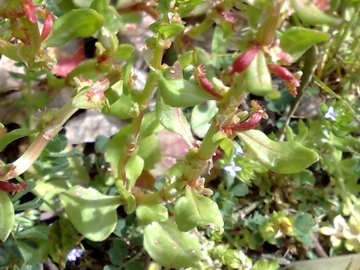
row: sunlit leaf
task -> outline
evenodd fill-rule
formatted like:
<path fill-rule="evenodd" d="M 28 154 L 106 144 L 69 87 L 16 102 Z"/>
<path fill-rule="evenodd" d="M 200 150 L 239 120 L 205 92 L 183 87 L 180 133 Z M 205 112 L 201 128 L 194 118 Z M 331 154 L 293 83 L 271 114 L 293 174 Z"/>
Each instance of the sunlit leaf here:
<path fill-rule="evenodd" d="M 193 109 L 192 111 L 191 118 L 191 125 L 192 129 L 196 136 L 203 138 L 210 127 L 210 122 L 213 117 L 217 112 L 218 110 L 215 101 L 209 101 L 204 103 L 196 105 Z"/>
<path fill-rule="evenodd" d="M 181 109 L 179 108 L 174 108 L 164 103 L 160 96 L 157 101 L 156 108 L 157 116 L 160 122 L 165 128 L 182 136 L 184 140 L 189 144 L 187 145 L 193 145 L 194 139 L 191 132 L 190 126 Z"/>
<path fill-rule="evenodd" d="M 335 25 L 341 23 L 341 19 L 338 18 L 331 15 L 329 15 L 323 12 L 315 5 L 313 1 L 307 0 L 292 0 L 292 4 L 296 12 L 296 13 L 299 17 L 304 23 L 312 25 L 323 24 Z"/>
<path fill-rule="evenodd" d="M 164 25 L 160 25 L 157 30 L 158 30 L 158 32 L 162 34 L 165 38 L 169 38 L 174 36 L 179 33 L 183 31 L 185 28 L 182 24 L 176 23 L 172 23 L 170 24 Z"/>
<path fill-rule="evenodd" d="M 160 204 L 148 204 L 144 205 L 139 205 L 136 210 L 136 215 L 140 221 L 146 224 L 153 222 L 153 221 L 164 222 L 168 219 L 168 211 L 166 207 L 164 205 Z"/>
<path fill-rule="evenodd" d="M 201 259 L 202 255 L 200 248 L 200 244 L 197 238 L 189 233 L 180 232 L 177 228 L 176 224 L 171 221 L 163 223 L 154 222 L 146 226 L 144 232 L 144 247 L 146 250 L 155 261 L 165 267 L 176 268 L 194 266 Z"/>
<path fill-rule="evenodd" d="M 144 161 L 139 155 L 135 154 L 133 154 L 130 158 L 126 164 L 125 168 L 125 172 L 128 182 L 128 189 L 131 190 L 133 186 L 134 186 L 137 179 L 141 174 L 144 166 Z"/>
<path fill-rule="evenodd" d="M 200 194 L 194 189 L 188 186 L 186 189 L 186 194 L 175 202 L 175 219 L 178 226 L 181 231 L 188 231 L 192 229 L 197 226 L 208 227 L 206 226 L 212 227 L 216 230 L 222 232 L 224 224 L 222 216 L 217 204 L 211 199 Z"/>
<path fill-rule="evenodd" d="M 267 66 L 266 60 L 264 55 L 260 50 L 254 58 L 250 65 L 244 71 L 246 75 L 245 86 L 245 90 L 255 95 L 261 96 L 266 95 L 273 91 L 271 76 Z"/>
<path fill-rule="evenodd" d="M 286 52 L 292 56 L 292 61 L 294 62 L 304 53 L 312 46 L 320 42 L 327 41 L 331 36 L 327 33 L 312 29 L 297 27 L 292 27 L 287 30 L 281 35 L 280 42 L 281 48 Z"/>
<path fill-rule="evenodd" d="M 96 33 L 101 27 L 103 23 L 103 17 L 98 13 L 94 10 L 89 8 L 82 8 L 80 9 L 75 9 L 68 12 L 54 21 L 53 27 L 49 35 L 43 43 L 43 46 L 48 47 L 53 47 L 60 46 L 75 38 L 80 37 L 88 37 Z"/>
<path fill-rule="evenodd" d="M 159 88 L 161 96 L 165 103 L 173 107 L 190 107 L 208 100 L 214 99 L 215 98 L 203 90 L 196 84 L 183 79 L 173 80 L 169 80 L 160 75 L 159 82 Z"/>
<path fill-rule="evenodd" d="M 92 188 L 84 188 L 80 186 L 74 186 L 66 192 L 60 194 L 60 200 L 69 219 L 76 229 L 85 237 L 93 241 L 102 241 L 108 237 L 116 227 L 117 219 L 116 209 L 121 204 L 122 200 L 120 196 L 107 196 Z"/>
<path fill-rule="evenodd" d="M 291 142 L 278 142 L 271 140 L 262 132 L 258 130 L 251 130 L 239 133 L 238 134 L 239 138 L 243 140 L 248 147 L 261 162 L 269 169 L 277 173 L 286 174 L 296 173 L 306 168 L 318 160 L 319 158 L 318 154 L 314 151 L 306 147 L 295 141 Z"/>
<path fill-rule="evenodd" d="M 13 205 L 7 193 L 8 192 L 0 191 L 0 240 L 4 243 L 13 229 L 15 222 L 15 215 Z"/>

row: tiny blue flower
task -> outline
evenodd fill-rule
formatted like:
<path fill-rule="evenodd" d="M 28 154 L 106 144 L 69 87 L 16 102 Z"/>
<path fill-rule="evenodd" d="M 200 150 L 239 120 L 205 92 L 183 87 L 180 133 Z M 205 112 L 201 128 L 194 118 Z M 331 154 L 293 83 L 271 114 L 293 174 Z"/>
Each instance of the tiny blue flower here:
<path fill-rule="evenodd" d="M 71 250 L 67 255 L 67 261 L 74 262 L 79 258 L 81 257 L 84 252 L 85 251 L 79 248 L 75 248 Z"/>
<path fill-rule="evenodd" d="M 244 154 L 243 149 L 239 146 L 235 146 L 235 156 L 240 156 Z"/>
<path fill-rule="evenodd" d="M 232 177 L 235 177 L 236 173 L 241 171 L 243 169 L 240 166 L 236 165 L 234 161 L 231 162 L 231 163 L 223 168 L 223 170 L 227 173 Z"/>
<path fill-rule="evenodd" d="M 337 120 L 336 119 L 337 114 L 336 113 L 334 110 L 333 106 L 330 106 L 324 116 L 325 119 L 329 119 L 333 121 Z"/>

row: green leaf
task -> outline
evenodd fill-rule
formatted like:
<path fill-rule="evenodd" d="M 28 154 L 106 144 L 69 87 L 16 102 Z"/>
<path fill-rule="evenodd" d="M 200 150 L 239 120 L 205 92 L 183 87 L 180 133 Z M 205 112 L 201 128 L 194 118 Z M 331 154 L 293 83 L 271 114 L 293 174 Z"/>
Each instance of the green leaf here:
<path fill-rule="evenodd" d="M 190 126 L 181 109 L 179 108 L 174 108 L 164 103 L 164 102 L 160 96 L 158 96 L 156 107 L 157 116 L 161 124 L 168 130 L 176 133 L 182 136 L 182 138 L 186 141 L 189 146 L 193 145 L 194 139 L 191 132 Z"/>
<path fill-rule="evenodd" d="M 200 194 L 194 189 L 188 186 L 186 188 L 186 194 L 175 202 L 174 213 L 175 211 L 175 220 L 178 226 L 181 231 L 188 231 L 192 229 L 197 226 L 201 226 L 203 227 L 210 226 L 214 226 L 216 230 L 220 231 L 222 234 L 224 224 L 222 216 L 217 204 L 211 199 Z"/>
<path fill-rule="evenodd" d="M 323 32 L 312 29 L 299 27 L 291 27 L 282 34 L 280 38 L 280 45 L 283 50 L 292 56 L 292 62 L 296 61 L 312 46 L 320 42 L 327 41 L 331 36 L 327 33 Z"/>
<path fill-rule="evenodd" d="M 158 119 L 155 111 L 151 111 L 144 114 L 140 129 L 140 140 L 144 138 L 152 135 L 155 134 L 160 131 L 164 129 L 163 128 Z"/>
<path fill-rule="evenodd" d="M 125 119 L 134 118 L 136 115 L 136 111 L 134 110 L 135 106 L 135 104 L 131 97 L 125 95 L 121 95 L 116 101 L 107 108 L 103 109 L 105 113 L 116 117 L 120 119 Z"/>
<path fill-rule="evenodd" d="M 98 35 L 98 39 L 107 52 L 109 52 L 113 53 L 117 50 L 119 42 L 117 36 L 107 28 L 106 27 L 102 27 L 99 34 Z"/>
<path fill-rule="evenodd" d="M 113 242 L 112 246 L 108 252 L 111 263 L 115 265 L 120 265 L 123 259 L 124 260 L 129 254 L 129 249 L 128 245 L 124 240 L 120 239 L 115 239 Z M 119 269 L 119 267 L 118 267 L 115 269 Z"/>
<path fill-rule="evenodd" d="M 0 240 L 4 243 L 13 229 L 15 222 L 15 215 L 13 205 L 7 193 L 8 192 L 0 191 Z"/>
<path fill-rule="evenodd" d="M 78 7 L 86 8 L 84 7 L 90 7 L 93 1 L 94 0 L 72 0 L 72 2 Z"/>
<path fill-rule="evenodd" d="M 246 196 L 249 192 L 248 186 L 247 185 L 243 183 L 239 183 L 230 190 L 231 194 L 236 197 L 241 197 Z"/>
<path fill-rule="evenodd" d="M 245 90 L 255 95 L 259 96 L 263 96 L 273 92 L 271 76 L 267 66 L 266 60 L 264 54 L 260 51 L 259 51 L 249 66 L 245 70 L 245 77 L 246 75 L 245 84 Z"/>
<path fill-rule="evenodd" d="M 198 4 L 205 2 L 202 0 L 180 0 L 182 1 L 177 1 L 178 11 L 181 17 L 186 17 Z"/>
<path fill-rule="evenodd" d="M 0 54 L 4 55 L 13 60 L 18 62 L 22 62 L 22 60 L 18 53 L 18 51 L 19 47 L 5 40 L 1 39 L 0 40 Z"/>
<path fill-rule="evenodd" d="M 133 154 L 128 161 L 125 166 L 125 173 L 128 181 L 127 186 L 128 190 L 131 190 L 134 186 L 136 182 L 136 181 L 141 174 L 143 170 L 144 166 L 144 161 L 137 153 L 133 153 Z"/>
<path fill-rule="evenodd" d="M 292 0 L 292 4 L 294 8 L 296 13 L 299 17 L 304 23 L 312 25 L 323 24 L 336 25 L 341 23 L 341 19 L 338 18 L 327 14 L 323 12 L 310 0 Z"/>
<path fill-rule="evenodd" d="M 68 12 L 64 15 L 55 20 L 52 30 L 49 35 L 42 44 L 45 47 L 53 47 L 60 46 L 75 38 L 80 37 L 88 37 L 94 34 L 101 29 L 103 22 L 103 17 L 98 13 L 94 10 L 89 8 L 82 8 L 80 9 L 75 9 Z"/>
<path fill-rule="evenodd" d="M 122 16 L 116 11 L 116 8 L 109 4 L 109 0 L 93 0 L 91 6 L 89 7 L 95 10 L 100 14 L 103 16 L 104 20 L 103 26 L 104 26 L 110 30 L 113 34 L 116 34 L 119 30 L 123 24 L 122 20 Z M 124 15 L 126 14 L 121 14 Z"/>
<path fill-rule="evenodd" d="M 199 138 L 203 138 L 208 130 L 210 126 L 210 122 L 213 117 L 214 117 L 218 110 L 218 109 L 216 105 L 216 101 L 210 101 L 197 105 L 193 108 L 191 116 L 191 121 L 190 119 L 192 129 L 195 135 L 199 137 Z"/>
<path fill-rule="evenodd" d="M 200 248 L 200 244 L 197 238 L 188 233 L 180 232 L 174 223 L 170 221 L 163 223 L 154 222 L 146 226 L 144 232 L 144 248 L 149 253 L 153 260 L 165 267 L 171 268 L 175 268 L 195 266 L 197 262 L 201 259 L 202 255 Z"/>
<path fill-rule="evenodd" d="M 175 80 L 170 80 L 166 79 L 160 74 L 159 84 L 159 88 L 161 96 L 165 103 L 173 107 L 188 107 L 196 105 L 208 100 L 214 99 L 215 98 L 203 90 L 196 84 L 183 79 Z"/>
<path fill-rule="evenodd" d="M 36 131 L 24 128 L 19 128 L 21 129 L 17 129 L 5 134 L 5 135 L 0 137 L 0 152 L 3 151 L 6 146 L 10 143 L 20 138 L 25 137 L 35 132 Z"/>
<path fill-rule="evenodd" d="M 34 58 L 39 51 L 41 45 L 41 41 L 40 36 L 38 25 L 36 23 L 32 23 L 26 18 L 21 18 L 21 17 L 17 19 L 17 23 L 12 27 L 12 33 L 13 37 L 20 37 L 24 35 L 24 37 L 27 41 L 27 44 L 18 44 L 18 55 L 24 60 L 28 62 L 33 62 Z"/>
<path fill-rule="evenodd" d="M 269 169 L 277 173 L 284 174 L 289 174 L 299 172 L 306 168 L 318 160 L 319 158 L 318 154 L 314 151 L 304 146 L 297 142 L 278 142 L 270 140 L 264 133 L 258 130 L 251 130 L 243 132 L 237 134 L 261 162 L 265 166 Z"/>
<path fill-rule="evenodd" d="M 50 228 L 44 225 L 39 225 L 34 227 L 27 229 L 16 234 L 16 240 L 17 246 L 26 264 L 35 264 L 40 263 L 44 255 L 48 253 L 50 248 L 49 241 L 49 234 Z"/>
<path fill-rule="evenodd" d="M 85 237 L 93 241 L 101 241 L 107 238 L 112 232 L 115 229 L 117 221 L 117 216 L 116 209 L 121 204 L 122 200 L 120 196 L 107 196 L 92 188 L 84 188 L 80 186 L 74 186 L 66 192 L 60 194 L 60 200 L 69 219 L 76 229 Z"/>
<path fill-rule="evenodd" d="M 148 170 L 153 169 L 154 164 L 159 161 L 160 161 L 161 157 L 161 151 L 160 144 L 158 139 L 157 134 L 154 134 L 140 140 L 137 154 L 144 160 L 144 169 L 142 170 Z"/>
<path fill-rule="evenodd" d="M 110 163 L 110 166 L 113 174 L 115 178 L 118 176 L 118 168 L 120 159 L 123 154 L 124 153 L 128 138 L 128 135 L 131 130 L 131 126 L 129 125 L 122 128 L 121 129 L 116 135 L 111 138 L 106 148 L 105 155 L 105 160 Z"/>
<path fill-rule="evenodd" d="M 316 225 L 311 215 L 307 213 L 300 213 L 296 215 L 293 226 L 294 230 L 295 236 L 298 240 L 302 242 L 308 246 L 313 246 L 313 243 L 310 236 L 311 229 Z"/>
<path fill-rule="evenodd" d="M 160 204 L 148 204 L 144 205 L 139 205 L 136 210 L 136 215 L 140 221 L 146 224 L 156 221 L 160 222 L 164 222 L 168 220 L 168 211 L 166 207 L 164 205 Z"/>
<path fill-rule="evenodd" d="M 182 68 L 183 69 L 190 65 L 193 61 L 193 56 L 194 52 L 192 50 L 190 51 L 184 52 L 184 53 L 178 56 L 178 61 L 180 64 Z"/>
<path fill-rule="evenodd" d="M 270 261 L 263 259 L 259 260 L 258 260 L 253 267 L 252 270 L 275 270 L 279 269 L 279 262 L 276 260 L 272 260 Z"/>
<path fill-rule="evenodd" d="M 109 105 L 103 108 L 103 112 L 107 114 L 112 115 L 121 119 L 133 118 L 137 116 L 138 107 L 136 103 L 133 101 L 132 97 L 123 93 L 123 81 L 121 80 L 114 84 L 105 92 L 105 96 Z"/>
<path fill-rule="evenodd" d="M 98 64 L 96 59 L 87 59 L 78 64 L 68 75 L 67 77 L 68 79 L 73 78 L 77 76 L 85 76 L 88 78 L 97 78 L 101 73 L 97 70 L 97 66 Z"/>
<path fill-rule="evenodd" d="M 135 49 L 131 44 L 122 44 L 120 45 L 119 45 L 115 53 L 115 56 L 117 60 L 122 60 L 124 61 L 130 58 L 133 53 Z"/>
<path fill-rule="evenodd" d="M 352 255 L 335 256 L 335 257 L 316 259 L 294 262 L 287 266 L 284 270 L 315 270 L 324 269 L 325 265 L 327 270 L 358 270 L 360 263 L 360 254 L 350 254 Z"/>
<path fill-rule="evenodd" d="M 61 264 L 66 264 L 66 257 L 68 253 L 79 241 L 81 237 L 80 236 L 69 220 L 63 217 L 61 217 L 53 223 L 50 228 L 49 237 L 48 241 L 52 243 L 49 248 L 49 254 L 54 262 Z"/>
<path fill-rule="evenodd" d="M 157 31 L 158 29 L 158 33 L 162 34 L 165 38 L 169 38 L 172 37 L 181 32 L 185 29 L 185 28 L 186 27 L 179 23 L 170 23 L 172 24 L 163 25 L 159 25 Z"/>
<path fill-rule="evenodd" d="M 136 208 L 136 200 L 133 194 L 126 189 L 124 185 L 123 181 L 116 181 L 116 187 L 117 187 L 119 192 L 125 203 L 124 207 L 127 214 L 130 214 L 134 212 Z"/>

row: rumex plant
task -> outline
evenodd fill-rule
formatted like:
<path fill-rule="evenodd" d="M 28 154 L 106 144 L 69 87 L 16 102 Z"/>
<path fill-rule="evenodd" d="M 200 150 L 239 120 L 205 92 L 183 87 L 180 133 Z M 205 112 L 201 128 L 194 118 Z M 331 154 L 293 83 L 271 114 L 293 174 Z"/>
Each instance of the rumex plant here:
<path fill-rule="evenodd" d="M 66 254 L 84 238 L 94 242 L 105 241 L 113 235 L 125 239 L 119 214 L 136 217 L 137 227 L 143 235 L 143 247 L 154 262 L 167 268 L 191 267 L 205 269 L 210 257 L 221 258 L 221 266 L 251 269 L 251 262 L 243 253 L 224 244 L 208 250 L 204 248 L 215 239 L 220 239 L 232 223 L 224 220 L 225 210 L 217 192 L 212 200 L 211 180 L 216 178 L 227 185 L 238 176 L 243 182 L 233 194 L 247 193 L 246 181 L 260 181 L 260 175 L 267 175 L 266 180 L 279 178 L 279 182 L 293 178 L 318 162 L 322 153 L 315 140 L 307 138 L 308 128 L 300 121 L 296 136 L 290 125 L 291 113 L 278 134 L 262 131 L 261 124 L 269 119 L 268 108 L 286 95 L 297 106 L 314 80 L 327 92 L 334 93 L 319 79 L 323 68 L 317 46 L 330 39 L 326 29 L 344 24 L 336 2 L 297 0 L 242 1 L 169 1 L 122 1 L 112 6 L 108 0 L 76 1 L 44 1 L 20 0 L 0 3 L 1 25 L 0 53 L 22 65 L 28 80 L 20 96 L 24 100 L 36 94 L 32 87 L 41 79 L 43 91 L 58 92 L 66 87 L 72 89 L 72 96 L 62 107 L 51 109 L 46 101 L 28 109 L 33 113 L 41 109 L 34 120 L 0 137 L 1 150 L 17 139 L 28 137 L 30 146 L 15 160 L 0 166 L 0 239 L 8 245 L 17 244 L 22 259 L 9 262 L 10 267 L 35 264 L 48 256 L 63 269 L 66 264 Z M 123 124 L 119 131 L 110 138 L 97 138 L 95 156 L 82 159 L 78 148 L 70 149 L 61 131 L 66 122 L 80 110 L 94 110 L 121 120 Z M 303 230 L 302 224 L 313 222 L 306 213 L 288 217 L 281 211 L 274 211 L 268 220 L 255 223 L 263 240 L 275 244 L 276 230 L 283 235 L 308 243 L 305 235 L 312 226 Z M 151 32 L 142 51 L 136 51 L 135 44 L 123 43 L 117 36 L 134 26 L 128 15 L 136 17 L 144 14 L 153 20 L 146 30 Z M 53 49 L 90 37 L 95 43 L 91 57 L 85 55 L 86 48 L 82 44 L 69 56 L 60 58 Z M 159 169 L 167 150 L 162 146 L 167 139 L 167 135 L 181 145 L 183 154 Z M 146 81 L 142 87 L 137 84 L 135 64 L 140 58 L 146 66 Z M 122 265 L 113 253 L 122 251 L 127 242 L 116 241 L 110 251 L 111 263 Z M 350 211 L 355 210 L 356 200 L 347 196 L 345 187 L 340 185 L 342 197 Z M 48 226 L 38 220 L 39 213 L 49 213 L 57 220 Z M 27 240 L 34 236 L 36 245 L 41 247 L 36 255 L 27 250 Z M 211 36 L 211 54 L 196 44 L 203 43 L 207 35 Z M 21 198 L 30 192 L 36 199 L 27 205 L 20 204 Z M 31 222 L 26 224 L 20 218 L 32 211 Z M 189 19 L 198 14 L 203 15 L 197 24 L 191 24 Z M 75 260 L 83 253 L 73 251 L 69 260 Z M 250 249 L 255 245 L 247 238 L 245 229 L 244 240 Z M 216 171 L 222 166 L 228 175 L 224 177 Z M 260 269 L 265 262 L 260 260 L 252 269 Z M 43 243 L 49 237 L 53 242 L 52 247 Z M 276 262 L 269 262 L 267 266 L 276 269 Z M 342 177 L 341 171 L 334 171 L 334 177 Z M 135 226 L 128 234 L 139 234 Z M 324 234 L 331 234 L 330 229 L 323 227 Z M 96 172 L 90 175 L 89 167 L 94 167 Z M 360 216 L 355 214 L 354 224 Z"/>

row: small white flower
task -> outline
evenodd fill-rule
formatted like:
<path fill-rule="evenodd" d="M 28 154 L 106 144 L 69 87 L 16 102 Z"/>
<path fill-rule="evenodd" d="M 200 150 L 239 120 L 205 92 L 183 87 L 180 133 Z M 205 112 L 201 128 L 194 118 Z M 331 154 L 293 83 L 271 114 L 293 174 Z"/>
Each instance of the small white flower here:
<path fill-rule="evenodd" d="M 239 146 L 235 146 L 235 156 L 240 156 L 244 154 L 243 149 Z"/>
<path fill-rule="evenodd" d="M 71 250 L 67 255 L 67 261 L 74 262 L 79 258 L 81 257 L 84 252 L 85 251 L 79 248 L 75 248 Z"/>
<path fill-rule="evenodd" d="M 333 106 L 330 106 L 324 116 L 325 119 L 329 119 L 333 121 L 335 121 L 337 116 L 336 112 L 334 110 Z"/>
<path fill-rule="evenodd" d="M 231 177 L 235 177 L 236 173 L 241 171 L 243 169 L 240 166 L 236 165 L 234 161 L 231 162 L 231 163 L 223 168 L 224 171 L 228 173 Z"/>

